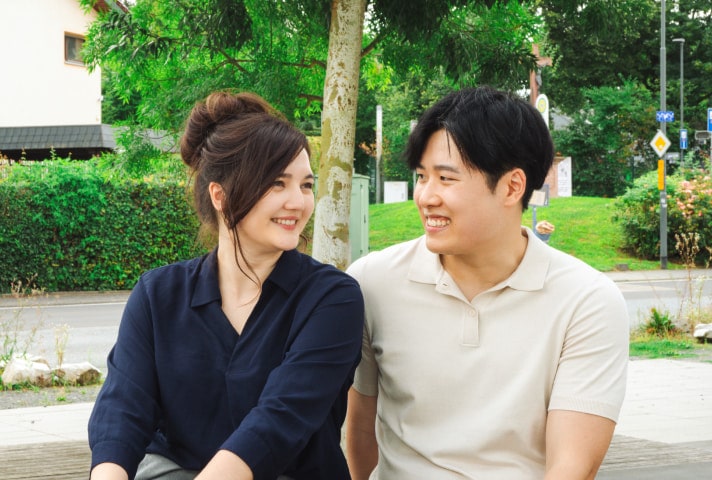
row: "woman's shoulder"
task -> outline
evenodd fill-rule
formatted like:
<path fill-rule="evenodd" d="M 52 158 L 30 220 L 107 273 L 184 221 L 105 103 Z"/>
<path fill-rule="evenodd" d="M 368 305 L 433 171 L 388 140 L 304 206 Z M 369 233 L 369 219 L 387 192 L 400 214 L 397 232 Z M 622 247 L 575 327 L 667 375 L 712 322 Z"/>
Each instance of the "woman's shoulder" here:
<path fill-rule="evenodd" d="M 140 276 L 139 283 L 145 288 L 149 288 L 159 286 L 162 288 L 173 288 L 179 284 L 190 283 L 192 284 L 201 273 L 202 268 L 209 258 L 211 254 L 206 254 L 202 256 L 176 262 L 151 269 L 145 272 Z"/>

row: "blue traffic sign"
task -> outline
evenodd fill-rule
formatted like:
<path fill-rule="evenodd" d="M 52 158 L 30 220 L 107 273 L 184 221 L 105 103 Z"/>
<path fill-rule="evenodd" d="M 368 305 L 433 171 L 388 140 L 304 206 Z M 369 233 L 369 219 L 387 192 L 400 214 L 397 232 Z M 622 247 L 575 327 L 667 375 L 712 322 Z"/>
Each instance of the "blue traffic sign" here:
<path fill-rule="evenodd" d="M 674 112 L 672 111 L 656 111 L 656 121 L 661 123 L 666 122 L 674 122 Z"/>
<path fill-rule="evenodd" d="M 712 108 L 708 108 L 707 115 L 707 129 L 708 131 L 712 131 Z"/>
<path fill-rule="evenodd" d="M 688 134 L 687 129 L 681 129 L 679 134 L 680 138 L 680 149 L 683 150 L 688 148 Z"/>

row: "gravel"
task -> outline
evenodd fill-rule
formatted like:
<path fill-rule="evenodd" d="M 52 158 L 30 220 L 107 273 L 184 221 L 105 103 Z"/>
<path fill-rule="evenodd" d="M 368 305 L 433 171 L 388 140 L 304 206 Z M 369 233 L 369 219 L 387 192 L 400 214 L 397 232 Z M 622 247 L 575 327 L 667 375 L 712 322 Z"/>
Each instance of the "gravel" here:
<path fill-rule="evenodd" d="M 91 385 L 87 386 L 70 386 L 43 388 L 37 388 L 18 390 L 0 390 L 0 409 L 7 409 L 33 407 L 37 407 L 75 403 L 93 402 L 99 391 L 102 385 Z"/>

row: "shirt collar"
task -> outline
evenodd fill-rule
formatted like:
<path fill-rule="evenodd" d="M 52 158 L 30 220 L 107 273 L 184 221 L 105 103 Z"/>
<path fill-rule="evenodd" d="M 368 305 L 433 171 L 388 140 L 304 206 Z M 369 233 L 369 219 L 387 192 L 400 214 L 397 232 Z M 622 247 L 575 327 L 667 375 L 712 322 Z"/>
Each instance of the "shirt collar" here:
<path fill-rule="evenodd" d="M 222 301 L 218 282 L 217 247 L 203 257 L 199 265 L 191 306 L 198 307 L 216 301 Z M 293 290 L 299 281 L 301 274 L 302 255 L 296 250 L 291 250 L 283 253 L 278 260 L 274 269 L 268 277 L 265 283 L 271 282 L 287 292 Z"/>
<path fill-rule="evenodd" d="M 543 288 L 550 263 L 549 247 L 541 240 L 527 227 L 523 226 L 522 231 L 528 238 L 527 246 L 522 261 L 510 277 L 492 289 L 497 290 L 508 286 L 517 290 L 534 291 Z M 417 241 L 416 254 L 411 262 L 408 274 L 408 279 L 415 282 L 435 285 L 441 282 L 446 273 L 440 261 L 439 256 L 427 249 L 425 237 L 421 236 Z"/>

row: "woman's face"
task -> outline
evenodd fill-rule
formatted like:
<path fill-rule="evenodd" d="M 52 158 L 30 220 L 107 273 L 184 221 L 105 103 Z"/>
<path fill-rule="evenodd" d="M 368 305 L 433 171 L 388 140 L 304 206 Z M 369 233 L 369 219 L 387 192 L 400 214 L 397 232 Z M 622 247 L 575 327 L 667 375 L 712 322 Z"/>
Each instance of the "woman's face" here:
<path fill-rule="evenodd" d="M 313 192 L 314 176 L 311 169 L 307 152 L 303 149 L 274 181 L 273 185 L 238 224 L 237 228 L 242 248 L 253 255 L 274 253 L 293 249 L 298 246 L 301 234 L 314 210 L 314 196 Z"/>

